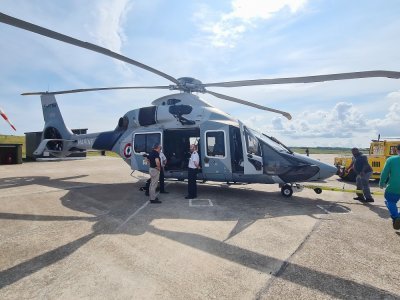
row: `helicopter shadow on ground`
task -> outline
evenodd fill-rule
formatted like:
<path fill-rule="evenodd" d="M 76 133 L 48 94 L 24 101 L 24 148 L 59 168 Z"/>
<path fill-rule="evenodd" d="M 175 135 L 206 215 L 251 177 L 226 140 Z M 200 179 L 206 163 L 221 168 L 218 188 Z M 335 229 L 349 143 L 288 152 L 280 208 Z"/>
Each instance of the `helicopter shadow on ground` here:
<path fill-rule="evenodd" d="M 59 189 L 65 189 L 72 186 L 71 182 L 76 186 L 79 185 L 86 186 L 91 183 L 76 182 L 72 182 L 67 180 L 72 180 L 84 178 L 89 175 L 78 175 L 74 176 L 52 179 L 47 176 L 30 176 L 18 177 L 0 178 L 0 189 L 6 189 L 16 187 L 21 187 L 33 185 L 39 185 L 51 187 Z"/>
<path fill-rule="evenodd" d="M 252 225 L 257 220 L 284 216 L 305 215 L 311 216 L 325 214 L 315 205 L 331 203 L 326 201 L 297 197 L 287 199 L 280 197 L 280 192 L 269 192 L 247 189 L 225 188 L 213 185 L 199 185 L 199 194 L 204 198 L 211 198 L 214 203 L 211 213 L 204 213 L 204 210 L 191 209 L 183 197 L 186 190 L 186 184 L 181 182 L 169 183 L 168 188 L 170 192 L 164 199 L 163 205 L 146 207 L 146 211 L 132 219 L 134 213 L 146 206 L 147 199 L 139 189 L 143 182 L 112 184 L 90 184 L 79 182 L 64 181 L 73 177 L 54 179 L 43 177 L 18 178 L 6 178 L 1 182 L 13 183 L 14 187 L 19 185 L 40 184 L 46 186 L 70 190 L 59 199 L 66 208 L 93 215 L 93 217 L 72 217 L 68 220 L 64 217 L 9 214 L 0 214 L 0 219 L 30 220 L 39 221 L 66 221 L 85 220 L 93 223 L 92 232 L 80 238 L 0 272 L 0 289 L 18 281 L 69 256 L 99 235 L 121 234 L 138 235 L 149 232 L 253 269 L 314 289 L 335 297 L 344 298 L 349 295 L 373 295 L 394 298 L 389 292 L 305 267 L 252 251 L 198 234 L 185 232 L 178 232 L 156 228 L 151 222 L 159 218 L 217 221 L 237 221 L 237 224 L 227 238 L 228 239 Z M 266 292 L 266 288 L 259 291 L 260 296 Z M 281 266 L 278 271 L 271 266 Z M 292 274 L 302 274 L 296 277 Z M 81 175 L 74 178 L 83 178 Z"/>

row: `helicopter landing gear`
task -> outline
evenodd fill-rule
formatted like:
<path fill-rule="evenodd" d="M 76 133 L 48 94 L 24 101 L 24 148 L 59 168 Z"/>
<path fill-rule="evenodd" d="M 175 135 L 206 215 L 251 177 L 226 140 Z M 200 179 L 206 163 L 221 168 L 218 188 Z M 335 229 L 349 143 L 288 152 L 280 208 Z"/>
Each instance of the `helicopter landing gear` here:
<path fill-rule="evenodd" d="M 314 190 L 316 194 L 321 194 L 322 193 L 322 189 L 320 188 L 315 188 Z"/>
<path fill-rule="evenodd" d="M 294 194 L 292 193 L 301 192 L 304 188 L 302 185 L 293 183 L 289 184 L 288 183 L 280 186 L 281 188 L 281 193 L 284 197 L 288 198 L 292 196 Z"/>

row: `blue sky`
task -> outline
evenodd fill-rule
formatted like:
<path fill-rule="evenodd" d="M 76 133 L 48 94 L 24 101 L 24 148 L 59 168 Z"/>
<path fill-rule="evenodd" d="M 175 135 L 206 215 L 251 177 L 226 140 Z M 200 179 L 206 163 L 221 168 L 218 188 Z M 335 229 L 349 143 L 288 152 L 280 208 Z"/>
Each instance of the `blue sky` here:
<path fill-rule="evenodd" d="M 398 0 L 373 1 L 311 0 L 234 0 L 230 1 L 124 0 L 79 0 L 65 1 L 35 0 L 1 0 L 0 5 L 1 12 L 110 49 L 158 69 L 177 78 L 185 76 L 195 77 L 204 83 L 246 79 L 299 76 L 370 70 L 387 70 L 400 71 L 400 38 L 400 6 Z M 236 117 L 253 127 L 277 137 L 290 146 L 367 146 L 370 140 L 378 135 L 400 137 L 400 80 L 386 79 L 364 79 L 348 81 L 256 87 L 228 88 L 215 88 L 211 90 L 292 113 L 293 120 L 289 121 L 277 115 L 215 98 L 210 95 L 201 95 L 206 101 Z M 25 97 L 19 95 L 23 92 L 128 85 L 169 85 L 168 81 L 151 73 L 98 54 L 14 28 L 0 23 L 0 63 L 2 71 L 0 78 L 0 105 L 17 128 L 21 136 L 25 131 L 42 131 L 43 123 L 40 101 L 37 96 Z M 68 128 L 89 128 L 89 133 L 114 129 L 119 117 L 129 110 L 149 105 L 151 101 L 166 94 L 165 91 L 144 90 L 103 92 L 58 96 L 57 98 Z M 6 122 L 0 120 L 0 134 L 14 134 Z"/>

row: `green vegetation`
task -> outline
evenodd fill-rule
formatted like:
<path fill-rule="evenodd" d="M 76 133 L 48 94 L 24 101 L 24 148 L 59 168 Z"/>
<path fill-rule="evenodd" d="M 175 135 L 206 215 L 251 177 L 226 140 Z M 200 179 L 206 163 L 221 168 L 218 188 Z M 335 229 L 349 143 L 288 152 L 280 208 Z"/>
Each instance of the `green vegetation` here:
<path fill-rule="evenodd" d="M 87 156 L 101 156 L 101 151 L 89 151 L 88 153 L 87 151 Z M 119 155 L 115 153 L 110 151 L 106 151 L 105 154 L 105 156 L 114 157 L 120 157 Z"/>
<path fill-rule="evenodd" d="M 351 154 L 351 149 L 349 148 L 341 148 L 321 147 L 309 147 L 309 153 L 312 154 Z M 288 147 L 293 151 L 301 154 L 305 154 L 306 152 L 307 147 Z"/>
<path fill-rule="evenodd" d="M 309 153 L 312 154 L 329 154 L 348 155 L 352 155 L 351 150 L 351 148 L 330 147 L 309 147 Z M 293 151 L 301 154 L 305 154 L 306 152 L 307 147 L 288 147 Z M 360 151 L 364 153 L 368 153 L 369 149 L 360 149 Z"/>

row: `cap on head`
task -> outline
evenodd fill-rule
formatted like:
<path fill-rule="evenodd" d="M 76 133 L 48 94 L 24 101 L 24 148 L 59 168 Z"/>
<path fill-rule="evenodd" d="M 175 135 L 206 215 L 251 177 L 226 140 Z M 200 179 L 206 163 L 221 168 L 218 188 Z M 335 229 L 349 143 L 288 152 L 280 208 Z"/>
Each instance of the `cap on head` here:
<path fill-rule="evenodd" d="M 353 154 L 356 154 L 360 152 L 358 148 L 352 148 L 351 150 Z"/>
<path fill-rule="evenodd" d="M 153 145 L 153 149 L 156 149 L 160 147 L 160 143 L 156 143 Z"/>

